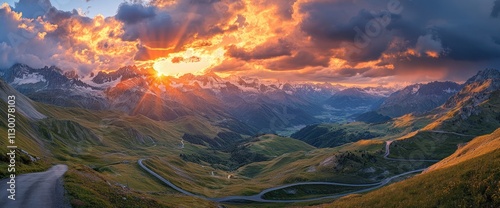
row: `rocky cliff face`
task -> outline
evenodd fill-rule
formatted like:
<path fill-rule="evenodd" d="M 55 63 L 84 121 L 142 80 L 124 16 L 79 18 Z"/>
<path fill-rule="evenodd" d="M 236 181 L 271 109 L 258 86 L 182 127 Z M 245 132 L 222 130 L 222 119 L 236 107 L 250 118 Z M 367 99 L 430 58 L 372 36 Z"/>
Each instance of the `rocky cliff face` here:
<path fill-rule="evenodd" d="M 459 92 L 450 98 L 444 105 L 444 107 L 449 108 L 459 108 L 461 118 L 466 119 L 472 115 L 477 115 L 482 111 L 478 106 L 483 103 L 489 100 L 494 96 L 494 92 L 500 90 L 500 71 L 495 69 L 487 69 L 482 71 L 481 71 L 466 82 L 464 88 Z"/>

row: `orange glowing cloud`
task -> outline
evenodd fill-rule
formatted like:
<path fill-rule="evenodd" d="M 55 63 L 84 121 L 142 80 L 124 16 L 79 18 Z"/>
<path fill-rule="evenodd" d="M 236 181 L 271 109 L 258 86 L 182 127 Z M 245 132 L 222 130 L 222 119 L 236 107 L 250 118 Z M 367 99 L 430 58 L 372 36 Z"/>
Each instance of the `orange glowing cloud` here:
<path fill-rule="evenodd" d="M 0 53 L 8 53 L 8 59 L 3 62 L 8 64 L 19 63 L 25 63 L 33 67 L 41 67 L 49 65 L 55 65 L 64 70 L 73 70 L 78 72 L 82 76 L 87 75 L 94 70 L 115 70 L 125 65 L 134 64 L 132 57 L 137 51 L 136 43 L 123 41 L 119 38 L 123 31 L 121 27 L 121 23 L 113 18 L 106 18 L 99 16 L 92 18 L 85 17 L 76 12 L 64 12 L 52 8 L 42 17 L 31 19 L 23 17 L 22 14 L 14 11 L 8 5 L 4 4 L 1 8 L 2 21 L 5 21 L 4 26 L 13 25 L 16 29 L 6 29 L 16 42 L 9 41 L 9 37 L 4 38 L 0 36 L 0 43 L 5 39 L 5 46 Z"/>
<path fill-rule="evenodd" d="M 124 3 L 119 7 L 115 16 L 111 17 L 96 16 L 91 19 L 78 12 L 66 12 L 51 8 L 40 18 L 27 18 L 4 4 L 0 28 L 20 35 L 27 34 L 32 38 L 15 46 L 4 35 L 0 34 L 0 57 L 6 57 L 1 63 L 27 62 L 38 65 L 56 65 L 65 70 L 76 70 L 83 76 L 94 70 L 114 70 L 126 65 L 136 65 L 142 67 L 153 67 L 160 74 L 171 76 L 181 76 L 187 73 L 199 74 L 210 71 L 224 75 L 246 75 L 267 78 L 278 77 L 293 80 L 329 81 L 359 83 L 372 82 L 381 79 L 388 83 L 400 78 L 408 81 L 408 74 L 432 75 L 436 77 L 446 77 L 458 70 L 465 70 L 465 66 L 485 66 L 500 61 L 500 49 L 496 36 L 500 31 L 490 23 L 494 20 L 484 18 L 489 7 L 485 6 L 473 12 L 465 14 L 469 19 L 485 23 L 468 26 L 485 33 L 481 35 L 463 32 L 473 30 L 456 22 L 464 18 L 452 12 L 472 3 L 455 3 L 450 0 L 443 0 L 443 4 L 449 5 L 441 11 L 427 11 L 430 4 L 418 1 L 419 7 L 405 7 L 401 12 L 390 14 L 390 21 L 386 25 L 381 18 L 389 12 L 387 5 L 367 0 L 349 1 L 297 0 L 231 0 L 209 1 L 175 0 L 151 0 L 140 3 Z M 411 15 L 424 12 L 433 12 L 432 15 L 417 17 Z M 378 28 L 380 33 L 369 32 L 367 28 Z"/>

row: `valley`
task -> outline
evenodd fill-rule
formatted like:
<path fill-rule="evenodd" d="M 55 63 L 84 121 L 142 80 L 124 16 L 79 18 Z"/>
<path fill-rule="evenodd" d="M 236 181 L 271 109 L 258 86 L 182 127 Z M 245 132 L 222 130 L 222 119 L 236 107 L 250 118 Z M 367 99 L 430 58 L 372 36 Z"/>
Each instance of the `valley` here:
<path fill-rule="evenodd" d="M 352 194 L 370 191 L 386 185 L 395 179 L 409 175 L 419 173 L 427 169 L 425 168 L 406 172 L 384 179 L 383 181 L 369 184 L 352 184 L 329 182 L 301 182 L 288 184 L 263 190 L 255 195 L 245 196 L 228 196 L 216 198 L 208 198 L 204 196 L 197 195 L 178 187 L 163 177 L 146 166 L 144 164 L 145 159 L 139 159 L 138 163 L 140 167 L 170 187 L 183 194 L 215 202 L 243 202 L 247 201 L 258 202 L 263 202 L 267 203 L 271 202 L 278 203 L 289 203 L 315 201 L 325 199 L 333 199 Z M 272 192 L 286 192 L 289 196 L 287 197 L 293 197 L 297 195 L 296 191 L 309 186 L 313 187 L 318 186 L 323 186 L 327 189 L 334 187 L 357 187 L 352 191 L 340 191 L 336 194 L 332 193 L 328 193 L 327 196 L 309 198 L 307 192 L 304 199 L 278 199 L 266 199 L 276 197 Z M 400 159 L 396 161 L 407 162 L 437 162 L 439 161 L 421 160 L 408 160 Z M 394 160 L 386 157 L 390 154 L 390 142 L 386 146 L 386 152 L 383 157 L 388 160 Z M 285 191 L 290 188 L 293 191 Z M 370 187 L 368 188 L 361 188 L 363 187 Z M 311 188 L 316 190 L 318 188 Z M 188 177 L 190 176 L 184 175 Z"/>

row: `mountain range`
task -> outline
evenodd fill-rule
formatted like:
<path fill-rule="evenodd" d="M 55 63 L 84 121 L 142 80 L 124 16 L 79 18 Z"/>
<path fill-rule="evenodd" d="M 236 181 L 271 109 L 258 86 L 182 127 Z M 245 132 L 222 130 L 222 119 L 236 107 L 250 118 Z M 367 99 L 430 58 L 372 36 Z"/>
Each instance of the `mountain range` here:
<path fill-rule="evenodd" d="M 230 196 L 249 197 L 271 188 L 262 198 L 266 200 L 299 200 L 286 205 L 299 207 L 319 203 L 300 200 L 337 195 L 348 195 L 332 203 L 330 199 L 322 201 L 326 207 L 361 207 L 365 204 L 372 204 L 376 207 L 422 207 L 423 194 L 430 194 L 434 200 L 431 205 L 448 207 L 480 205 L 484 207 L 496 207 L 500 201 L 495 195 L 498 164 L 498 133 L 500 126 L 500 71 L 493 69 L 482 70 L 463 84 L 448 82 L 435 82 L 411 85 L 399 90 L 387 88 L 350 88 L 332 84 L 285 83 L 242 77 L 220 77 L 212 73 L 197 76 L 188 74 L 178 78 L 159 76 L 152 71 L 131 66 L 110 72 L 100 72 L 90 77 L 79 77 L 72 73 L 64 73 L 56 67 L 32 68 L 26 65 L 19 64 L 1 71 L 0 90 L 0 111 L 6 114 L 6 95 L 16 95 L 18 104 L 17 133 L 20 159 L 19 166 L 20 173 L 44 170 L 54 163 L 68 163 L 69 171 L 63 178 L 70 202 L 75 207 L 112 207 L 110 200 L 121 206 L 148 207 L 174 207 L 180 203 L 195 207 L 237 206 L 282 206 L 257 202 L 221 203 L 210 199 Z M 180 195 L 140 169 L 134 162 L 145 158 L 145 166 L 184 190 L 203 198 Z M 379 188 L 399 175 L 429 168 L 425 173 Z M 300 128 L 289 137 L 267 134 L 281 129 L 296 126 Z M 366 185 L 371 192 L 364 194 L 363 188 L 315 184 L 314 182 Z M 7 124 L 2 119 L 0 132 L 7 133 Z M 281 188 L 283 184 L 304 183 L 305 184 Z M 448 187 L 450 192 L 441 192 Z M 2 144 L 0 150 L 7 151 Z M 3 155 L 0 160 L 8 161 Z M 336 119 L 343 121 L 331 123 Z"/>
<path fill-rule="evenodd" d="M 376 111 L 381 114 L 392 117 L 398 117 L 410 113 L 420 114 L 431 110 L 443 104 L 452 96 L 461 90 L 463 86 L 453 82 L 432 82 L 425 84 L 416 84 L 408 86 L 390 95 L 380 106 Z"/>
<path fill-rule="evenodd" d="M 271 132 L 293 126 L 312 124 L 331 119 L 332 115 L 342 114 L 346 117 L 356 113 L 362 113 L 375 107 L 395 90 L 390 88 L 347 88 L 340 85 L 301 83 L 292 83 L 261 80 L 254 78 L 232 76 L 222 78 L 213 73 L 198 76 L 187 74 L 179 78 L 159 76 L 151 69 L 140 69 L 134 66 L 127 66 L 114 71 L 106 72 L 102 71 L 86 77 L 79 77 L 73 73 L 66 73 L 54 66 L 37 69 L 21 64 L 17 64 L 1 71 L 2 78 L 17 90 L 35 101 L 66 107 L 77 107 L 95 110 L 117 110 L 132 115 L 144 115 L 152 119 L 170 121 L 187 115 L 200 116 L 220 125 L 229 122 L 238 126 L 244 126 L 248 134 L 259 132 Z"/>

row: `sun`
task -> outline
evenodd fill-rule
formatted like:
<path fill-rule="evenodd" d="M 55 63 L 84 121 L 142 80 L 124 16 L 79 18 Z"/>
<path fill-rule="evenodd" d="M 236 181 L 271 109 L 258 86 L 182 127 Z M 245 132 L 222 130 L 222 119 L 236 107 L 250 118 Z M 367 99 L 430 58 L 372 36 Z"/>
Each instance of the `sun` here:
<path fill-rule="evenodd" d="M 196 75 L 203 74 L 209 68 L 221 62 L 224 52 L 222 49 L 215 51 L 211 53 L 204 53 L 190 48 L 183 52 L 171 54 L 167 57 L 164 57 L 154 60 L 153 67 L 157 72 L 157 76 L 166 76 L 179 77 L 188 73 Z"/>
<path fill-rule="evenodd" d="M 163 75 L 161 76 L 166 76 L 179 77 L 185 74 L 191 73 L 192 74 L 200 74 L 203 70 L 207 68 L 209 64 L 204 60 L 198 62 L 178 61 L 175 60 L 176 57 L 172 58 L 168 57 L 170 58 L 161 58 L 155 61 L 153 65 L 153 67 L 157 72 L 158 76 Z"/>
<path fill-rule="evenodd" d="M 155 71 L 156 71 L 156 75 L 157 77 L 161 77 L 167 75 L 165 74 L 166 70 L 164 64 L 161 63 L 161 59 L 160 59 L 153 61 L 153 66 L 152 66 Z"/>
<path fill-rule="evenodd" d="M 165 76 L 162 72 L 157 71 L 156 76 L 159 78 L 161 78 Z"/>

